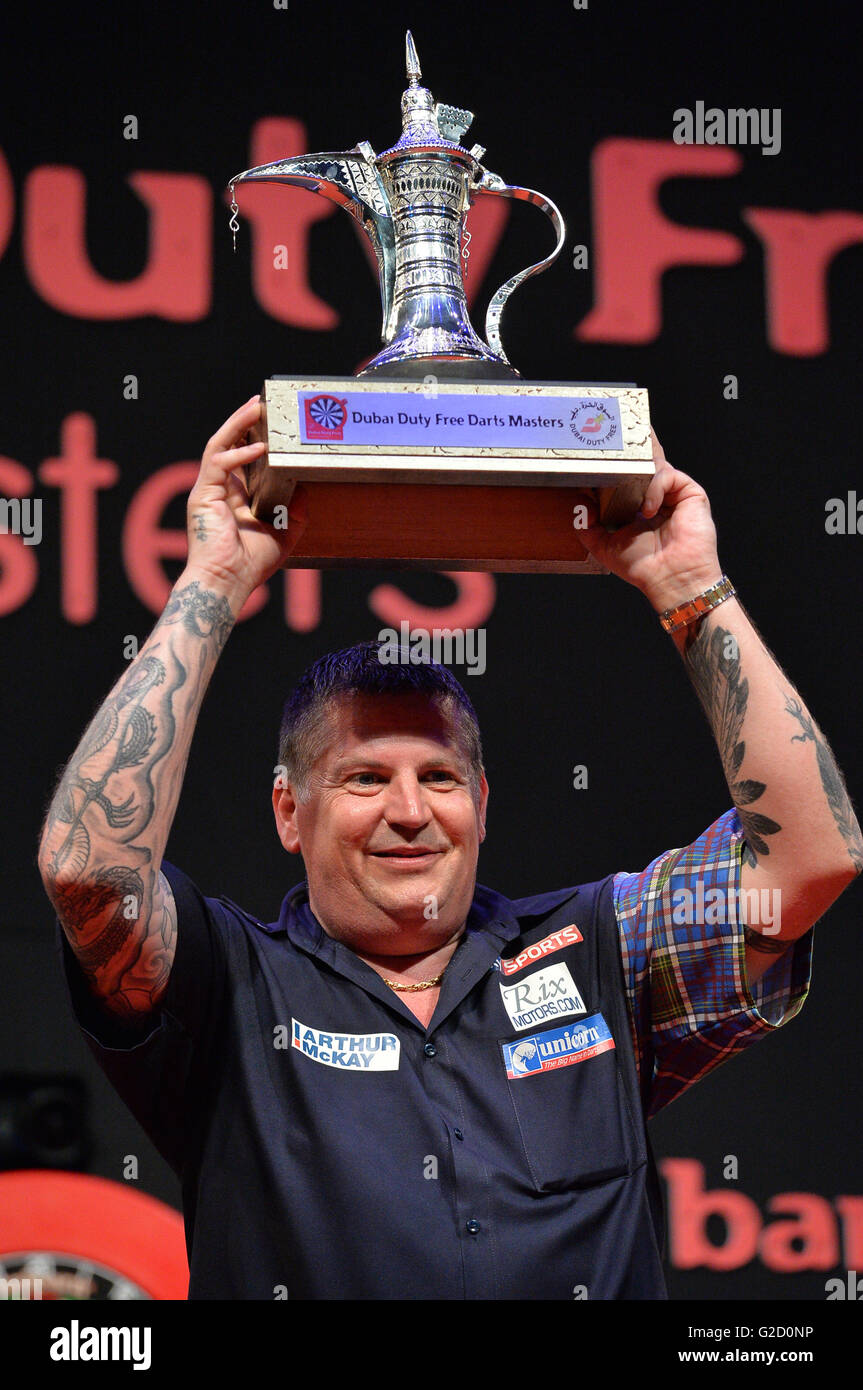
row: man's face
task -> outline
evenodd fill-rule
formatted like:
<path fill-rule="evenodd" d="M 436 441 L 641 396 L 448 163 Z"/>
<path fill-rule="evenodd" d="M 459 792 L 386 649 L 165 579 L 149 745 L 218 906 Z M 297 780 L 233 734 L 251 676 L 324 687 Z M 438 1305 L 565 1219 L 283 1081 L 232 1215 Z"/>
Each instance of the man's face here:
<path fill-rule="evenodd" d="M 452 726 L 426 696 L 413 694 L 357 695 L 341 699 L 331 708 L 327 748 L 311 769 L 308 801 L 296 802 L 292 788 L 273 791 L 278 831 L 285 849 L 304 855 L 313 912 L 329 934 L 368 954 L 409 955 L 431 950 L 451 939 L 463 925 L 473 897 L 479 844 L 484 837 L 488 784 L 482 777 L 478 804 L 471 793 L 468 764 Z"/>

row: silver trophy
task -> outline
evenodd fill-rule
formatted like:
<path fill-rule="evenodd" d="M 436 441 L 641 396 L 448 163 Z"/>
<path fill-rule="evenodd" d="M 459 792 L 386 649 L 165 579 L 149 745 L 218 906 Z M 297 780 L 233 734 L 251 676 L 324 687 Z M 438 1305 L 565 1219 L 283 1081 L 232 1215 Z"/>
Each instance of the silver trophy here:
<path fill-rule="evenodd" d="M 552 200 L 529 188 L 508 184 L 483 166 L 484 147 L 459 143 L 474 118 L 471 112 L 437 102 L 424 86 L 411 32 L 406 37 L 408 87 L 402 97 L 402 137 L 378 156 L 367 141 L 350 150 L 289 157 L 247 170 L 230 179 L 233 236 L 239 228 L 235 188 L 243 183 L 267 182 L 305 188 L 342 206 L 360 223 L 376 254 L 382 304 L 382 350 L 355 376 L 275 375 L 264 382 L 262 419 L 252 435 L 267 442 L 267 453 L 247 468 L 246 480 L 253 514 L 278 526 L 298 482 L 307 489 L 309 522 L 287 567 L 376 566 L 460 570 L 590 572 L 598 568 L 579 541 L 572 488 L 598 487 L 603 517 L 617 524 L 635 514 L 653 471 L 647 392 L 631 385 L 525 381 L 510 363 L 499 336 L 502 311 L 514 289 L 553 262 L 564 245 L 564 222 Z M 469 320 L 463 274 L 467 213 L 476 199 L 489 195 L 535 204 L 551 219 L 557 238 L 551 254 L 508 279 L 489 301 L 483 341 Z"/>
<path fill-rule="evenodd" d="M 562 248 L 566 231 L 560 212 L 550 199 L 531 189 L 507 184 L 480 163 L 485 148 L 476 144 L 468 151 L 459 142 L 474 120 L 471 112 L 435 101 L 429 89 L 420 85 L 421 69 L 410 30 L 405 37 L 408 86 L 401 99 L 403 131 L 397 143 L 378 156 L 365 140 L 349 151 L 316 153 L 277 161 L 242 172 L 229 181 L 231 189 L 245 181 L 271 182 L 306 188 L 342 206 L 359 222 L 374 248 L 378 265 L 383 316 L 382 333 L 383 348 L 358 375 L 417 379 L 433 369 L 441 377 L 478 380 L 519 379 L 501 344 L 500 321 L 506 301 L 521 282 L 550 266 Z M 491 298 L 485 321 L 486 342 L 479 337 L 469 319 L 462 269 L 461 249 L 469 207 L 481 195 L 531 202 L 551 218 L 558 238 L 551 255 L 511 277 Z"/>

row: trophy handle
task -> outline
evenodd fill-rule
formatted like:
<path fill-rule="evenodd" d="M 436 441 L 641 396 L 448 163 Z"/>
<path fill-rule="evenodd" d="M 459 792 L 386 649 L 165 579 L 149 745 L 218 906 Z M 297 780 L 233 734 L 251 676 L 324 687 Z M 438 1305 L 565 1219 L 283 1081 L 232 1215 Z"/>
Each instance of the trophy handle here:
<path fill-rule="evenodd" d="M 547 196 L 525 187 L 505 185 L 498 177 L 487 172 L 481 184 L 471 190 L 472 195 L 490 195 L 528 202 L 536 206 L 550 218 L 557 233 L 556 245 L 547 257 L 515 274 L 496 291 L 489 304 L 485 322 L 485 334 L 487 343 L 504 362 L 510 363 L 501 343 L 499 326 L 504 306 L 511 294 L 523 281 L 547 268 L 556 258 L 563 247 L 565 236 L 565 225 L 559 209 Z"/>

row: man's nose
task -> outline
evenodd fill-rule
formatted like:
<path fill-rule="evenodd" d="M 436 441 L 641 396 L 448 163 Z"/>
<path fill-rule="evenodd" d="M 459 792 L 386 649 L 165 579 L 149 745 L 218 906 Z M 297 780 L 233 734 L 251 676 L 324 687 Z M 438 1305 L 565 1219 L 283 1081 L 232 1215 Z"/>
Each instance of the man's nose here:
<path fill-rule="evenodd" d="M 385 815 L 388 822 L 405 826 L 419 827 L 427 823 L 432 818 L 425 788 L 414 775 L 405 775 L 391 779 L 387 793 Z"/>

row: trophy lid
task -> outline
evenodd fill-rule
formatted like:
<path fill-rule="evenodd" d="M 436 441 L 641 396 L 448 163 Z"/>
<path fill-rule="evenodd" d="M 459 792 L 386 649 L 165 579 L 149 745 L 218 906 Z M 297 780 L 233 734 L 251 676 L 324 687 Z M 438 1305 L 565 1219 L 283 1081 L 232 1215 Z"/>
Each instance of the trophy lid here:
<path fill-rule="evenodd" d="M 472 112 L 435 102 L 433 95 L 427 88 L 419 85 L 421 70 L 412 34 L 409 29 L 406 34 L 406 65 L 409 84 L 401 98 L 403 132 L 398 142 L 378 156 L 377 162 L 386 161 L 401 155 L 415 151 L 436 149 L 452 151 L 453 155 L 472 164 L 476 162 L 473 155 L 459 144 L 459 138 L 469 127 L 473 119 Z"/>

